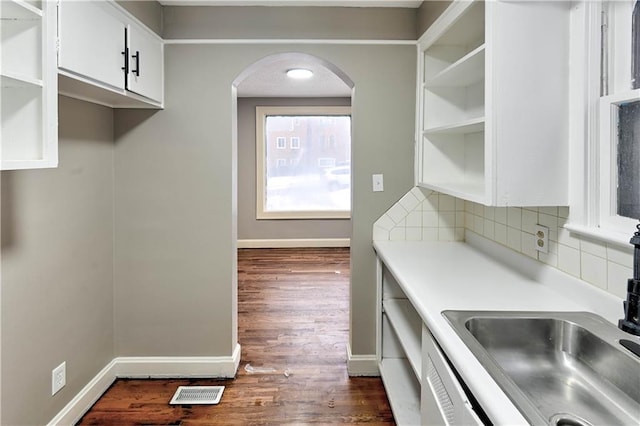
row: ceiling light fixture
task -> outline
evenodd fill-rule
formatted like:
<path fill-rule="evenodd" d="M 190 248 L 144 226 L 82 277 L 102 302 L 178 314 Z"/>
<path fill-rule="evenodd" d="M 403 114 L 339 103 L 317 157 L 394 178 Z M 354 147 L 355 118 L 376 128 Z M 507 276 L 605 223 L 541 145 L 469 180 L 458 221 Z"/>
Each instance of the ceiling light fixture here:
<path fill-rule="evenodd" d="M 296 79 L 307 79 L 312 77 L 313 76 L 313 72 L 308 69 L 297 68 L 293 69 L 289 69 L 286 73 L 288 77 Z"/>

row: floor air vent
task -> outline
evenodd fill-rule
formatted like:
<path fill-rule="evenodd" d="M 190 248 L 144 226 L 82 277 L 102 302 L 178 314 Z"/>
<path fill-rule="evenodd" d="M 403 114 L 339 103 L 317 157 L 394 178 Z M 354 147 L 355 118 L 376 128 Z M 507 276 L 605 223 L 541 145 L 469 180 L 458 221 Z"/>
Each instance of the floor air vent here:
<path fill-rule="evenodd" d="M 181 405 L 204 404 L 218 404 L 222 396 L 224 390 L 224 386 L 179 386 L 170 403 L 170 405 Z"/>

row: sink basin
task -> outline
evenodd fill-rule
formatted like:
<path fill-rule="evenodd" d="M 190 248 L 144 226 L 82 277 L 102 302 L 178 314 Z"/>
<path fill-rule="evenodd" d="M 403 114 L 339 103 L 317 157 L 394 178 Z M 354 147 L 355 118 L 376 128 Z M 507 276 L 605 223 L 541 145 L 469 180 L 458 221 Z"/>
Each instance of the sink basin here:
<path fill-rule="evenodd" d="M 443 314 L 463 341 L 527 420 L 532 424 L 545 424 L 562 426 L 597 425 L 638 425 L 640 417 L 640 358 L 619 344 L 621 339 L 639 342 L 638 338 L 621 331 L 614 325 L 594 314 L 579 312 L 530 312 L 444 311 Z"/>

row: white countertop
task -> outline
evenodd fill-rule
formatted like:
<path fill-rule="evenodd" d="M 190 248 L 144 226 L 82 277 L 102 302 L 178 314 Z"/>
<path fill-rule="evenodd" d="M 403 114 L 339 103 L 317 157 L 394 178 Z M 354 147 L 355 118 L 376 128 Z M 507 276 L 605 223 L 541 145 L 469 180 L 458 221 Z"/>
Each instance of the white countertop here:
<path fill-rule="evenodd" d="M 374 246 L 379 257 L 393 275 L 469 388 L 494 424 L 528 424 L 524 418 L 454 331 L 440 312 L 447 310 L 557 311 L 586 311 L 595 313 L 615 324 L 623 315 L 622 300 L 598 288 L 472 233 L 468 231 L 465 242 L 375 241 Z"/>

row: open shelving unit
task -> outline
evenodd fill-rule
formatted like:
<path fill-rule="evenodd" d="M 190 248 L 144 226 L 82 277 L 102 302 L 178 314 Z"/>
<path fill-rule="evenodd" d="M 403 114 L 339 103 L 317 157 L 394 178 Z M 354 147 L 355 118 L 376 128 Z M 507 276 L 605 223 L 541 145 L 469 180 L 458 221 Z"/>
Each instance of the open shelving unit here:
<path fill-rule="evenodd" d="M 380 317 L 382 341 L 380 351 L 379 367 L 381 375 L 397 424 L 415 425 L 420 423 L 421 416 L 420 409 L 421 382 L 422 378 L 422 345 L 421 341 L 422 321 L 393 276 L 385 267 L 380 271 L 382 300 Z"/>
<path fill-rule="evenodd" d="M 496 206 L 521 206 L 568 205 L 568 52 L 570 12 L 567 2 L 489 2 L 474 0 L 470 1 L 454 1 L 418 41 L 419 62 L 417 120 L 416 185 L 479 203 Z"/>
<path fill-rule="evenodd" d="M 56 17 L 54 4 L 46 1 L 5 0 L 0 3 L 1 37 L 0 88 L 2 97 L 0 110 L 1 120 L 0 153 L 2 170 L 57 167 L 57 70 L 55 58 Z"/>

